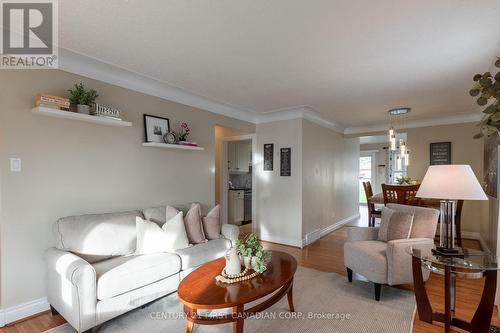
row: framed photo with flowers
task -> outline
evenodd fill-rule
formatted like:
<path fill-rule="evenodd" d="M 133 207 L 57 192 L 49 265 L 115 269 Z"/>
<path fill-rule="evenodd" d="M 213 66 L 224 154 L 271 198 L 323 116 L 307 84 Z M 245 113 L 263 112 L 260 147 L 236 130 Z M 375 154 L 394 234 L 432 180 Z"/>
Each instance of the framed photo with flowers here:
<path fill-rule="evenodd" d="M 145 141 L 145 142 L 149 142 L 164 143 L 164 135 L 170 131 L 170 123 L 168 118 L 166 118 L 145 114 L 144 115 Z"/>

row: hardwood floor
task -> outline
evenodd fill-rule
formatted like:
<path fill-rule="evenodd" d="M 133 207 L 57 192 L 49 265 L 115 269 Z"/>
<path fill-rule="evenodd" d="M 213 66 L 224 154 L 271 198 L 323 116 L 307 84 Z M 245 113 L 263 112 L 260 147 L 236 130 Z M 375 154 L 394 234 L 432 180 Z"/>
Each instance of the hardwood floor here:
<path fill-rule="evenodd" d="M 356 225 L 366 225 L 364 215 L 360 219 L 333 232 L 303 249 L 265 242 L 265 248 L 284 251 L 294 256 L 300 265 L 314 269 L 346 275 L 345 268 L 343 264 L 343 245 L 347 237 L 347 229 Z M 456 315 L 470 321 L 480 299 L 484 279 L 472 280 L 457 279 Z M 20 322 L 16 323 L 0 329 L 0 333 L 29 333 L 40 332 L 61 325 L 65 320 L 59 315 L 53 316 L 48 312 Z M 444 281 L 441 276 L 432 274 L 426 285 L 432 306 L 437 311 L 443 311 L 444 305 L 443 285 Z M 416 315 L 413 333 L 424 333 L 443 332 L 443 326 L 439 324 L 429 324 L 418 320 L 418 315 Z M 479 242 L 472 240 L 464 240 L 464 247 L 475 248 L 480 248 Z M 495 308 L 492 324 L 500 327 L 497 308 Z M 245 234 L 251 231 L 251 225 L 241 227 L 241 233 Z M 411 291 L 412 285 L 399 287 Z M 464 332 L 457 329 L 452 332 Z M 358 275 L 353 278 L 360 278 Z"/>

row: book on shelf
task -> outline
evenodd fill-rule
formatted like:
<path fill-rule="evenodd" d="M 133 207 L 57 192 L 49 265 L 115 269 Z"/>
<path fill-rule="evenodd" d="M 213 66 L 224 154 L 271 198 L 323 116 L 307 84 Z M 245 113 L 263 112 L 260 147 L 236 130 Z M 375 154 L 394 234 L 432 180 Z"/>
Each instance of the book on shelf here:
<path fill-rule="evenodd" d="M 66 111 L 71 111 L 69 107 L 58 105 L 60 104 L 47 103 L 41 102 L 37 102 L 36 105 L 38 107 L 42 107 L 59 110 Z"/>
<path fill-rule="evenodd" d="M 41 103 L 51 104 L 58 105 L 60 106 L 69 108 L 70 106 L 70 100 L 67 98 L 63 97 L 44 94 L 37 94 L 35 99 L 35 103 L 37 106 Z"/>

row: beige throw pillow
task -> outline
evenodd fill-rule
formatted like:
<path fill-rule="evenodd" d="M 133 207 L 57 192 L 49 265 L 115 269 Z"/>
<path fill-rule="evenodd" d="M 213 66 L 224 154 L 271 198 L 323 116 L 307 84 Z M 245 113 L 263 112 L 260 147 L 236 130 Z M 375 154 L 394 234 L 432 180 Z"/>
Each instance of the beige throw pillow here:
<path fill-rule="evenodd" d="M 190 243 L 193 244 L 205 243 L 207 240 L 204 234 L 202 225 L 201 208 L 200 203 L 193 203 L 190 208 L 185 217 L 184 221 L 187 234 Z"/>
<path fill-rule="evenodd" d="M 378 240 L 381 241 L 387 242 L 387 232 L 390 220 L 392 215 L 395 211 L 389 208 L 385 207 L 382 208 L 380 227 L 379 226 L 378 236 Z"/>
<path fill-rule="evenodd" d="M 141 217 L 136 217 L 136 227 L 137 235 L 136 254 L 149 254 L 167 252 L 172 252 L 176 250 L 188 247 L 189 244 L 184 225 L 182 212 L 180 212 L 161 227 L 160 227 L 154 222 L 142 219 Z"/>
<path fill-rule="evenodd" d="M 220 211 L 220 205 L 216 205 L 207 215 L 207 216 L 202 218 L 203 224 L 203 228 L 205 235 L 208 240 L 212 240 L 221 238 L 221 234 Z"/>
<path fill-rule="evenodd" d="M 409 213 L 396 211 L 391 215 L 387 231 L 387 241 L 395 240 L 400 239 L 408 239 L 410 236 L 412 228 L 414 215 Z"/>

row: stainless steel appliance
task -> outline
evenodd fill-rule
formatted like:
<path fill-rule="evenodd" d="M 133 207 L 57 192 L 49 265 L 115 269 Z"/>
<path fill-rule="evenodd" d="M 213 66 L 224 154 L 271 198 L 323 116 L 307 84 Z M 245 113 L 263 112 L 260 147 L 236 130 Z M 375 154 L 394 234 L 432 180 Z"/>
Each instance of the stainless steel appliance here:
<path fill-rule="evenodd" d="M 244 192 L 244 222 L 252 222 L 252 189 L 245 189 Z"/>

